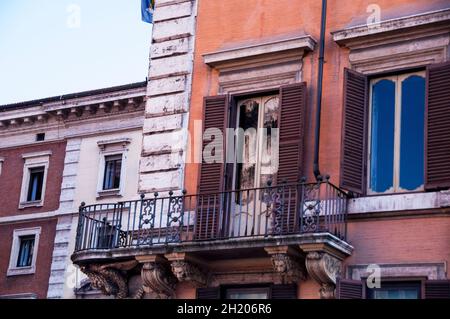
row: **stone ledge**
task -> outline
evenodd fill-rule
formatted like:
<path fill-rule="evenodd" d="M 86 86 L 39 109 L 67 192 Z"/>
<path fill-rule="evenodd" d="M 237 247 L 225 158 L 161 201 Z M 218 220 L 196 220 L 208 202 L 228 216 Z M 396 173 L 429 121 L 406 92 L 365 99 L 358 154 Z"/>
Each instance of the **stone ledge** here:
<path fill-rule="evenodd" d="M 363 42 L 365 37 L 396 31 L 401 33 L 410 28 L 417 28 L 429 25 L 447 22 L 447 28 L 449 27 L 450 13 L 450 8 L 440 10 L 422 13 L 414 15 L 393 19 L 386 20 L 375 24 L 357 26 L 331 32 L 334 41 L 341 45 L 345 45 L 351 41 L 359 40 Z"/>

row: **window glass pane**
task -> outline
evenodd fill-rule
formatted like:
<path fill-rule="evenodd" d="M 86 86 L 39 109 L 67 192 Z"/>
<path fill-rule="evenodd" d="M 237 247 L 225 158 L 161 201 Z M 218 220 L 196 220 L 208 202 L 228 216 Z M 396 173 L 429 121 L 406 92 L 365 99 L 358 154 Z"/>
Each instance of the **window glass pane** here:
<path fill-rule="evenodd" d="M 241 157 L 237 164 L 237 174 L 236 189 L 245 189 L 254 188 L 255 186 L 256 153 L 257 147 L 256 135 L 258 126 L 259 104 L 255 101 L 252 100 L 247 102 L 240 106 L 239 113 L 239 128 L 243 129 L 244 131 L 243 139 L 239 144 L 239 148 L 241 148 L 238 153 Z M 244 201 L 252 199 L 243 198 Z"/>
<path fill-rule="evenodd" d="M 19 238 L 20 243 L 20 247 L 19 252 L 17 263 L 17 267 L 27 267 L 31 266 L 32 262 L 33 252 L 35 238 L 33 234 L 32 236 L 24 236 Z"/>
<path fill-rule="evenodd" d="M 38 167 L 36 168 L 32 168 L 29 170 L 30 174 L 29 183 L 28 188 L 27 201 L 37 201 L 41 200 L 42 194 L 43 181 L 44 173 L 44 167 Z"/>
<path fill-rule="evenodd" d="M 407 288 L 405 289 L 381 289 L 373 291 L 372 298 L 373 299 L 419 299 L 419 293 L 418 289 L 412 288 Z"/>
<path fill-rule="evenodd" d="M 266 131 L 262 133 L 263 143 L 261 153 L 262 157 L 260 161 L 261 164 L 260 187 L 265 187 L 268 181 L 273 179 L 275 174 L 277 170 L 277 160 L 272 152 L 272 142 L 279 143 L 279 135 L 274 133 L 276 131 L 271 129 L 279 129 L 279 97 L 273 97 L 264 103 L 263 127 Z"/>
<path fill-rule="evenodd" d="M 405 190 L 414 190 L 423 185 L 424 177 L 424 127 L 425 105 L 425 78 L 416 75 L 409 77 L 402 82 L 401 138 L 400 147 L 400 187 Z"/>
<path fill-rule="evenodd" d="M 268 299 L 267 293 L 242 293 L 236 292 L 234 293 L 230 293 L 228 297 L 228 299 Z"/>
<path fill-rule="evenodd" d="M 122 155 L 115 155 L 113 156 L 109 156 L 105 157 L 105 166 L 103 186 L 103 190 L 118 189 L 120 186 L 121 165 L 122 163 Z"/>
<path fill-rule="evenodd" d="M 370 174 L 371 178 L 370 185 L 371 190 L 375 192 L 384 192 L 393 187 L 394 153 L 394 136 L 395 114 L 395 82 L 390 80 L 381 80 L 372 86 L 372 103 L 371 126 L 371 143 Z"/>

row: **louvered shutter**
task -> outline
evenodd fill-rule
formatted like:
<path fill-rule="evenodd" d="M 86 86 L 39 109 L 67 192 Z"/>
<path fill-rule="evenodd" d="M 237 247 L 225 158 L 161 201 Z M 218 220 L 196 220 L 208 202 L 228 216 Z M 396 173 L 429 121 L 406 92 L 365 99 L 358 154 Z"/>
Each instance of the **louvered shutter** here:
<path fill-rule="evenodd" d="M 425 186 L 426 190 L 450 188 L 450 62 L 447 63 L 432 65 L 427 68 L 427 84 L 425 134 Z"/>
<path fill-rule="evenodd" d="M 336 294 L 336 298 L 339 299 L 363 299 L 363 286 L 362 281 L 349 280 L 338 278 L 337 277 Z"/>
<path fill-rule="evenodd" d="M 286 285 L 273 285 L 271 291 L 271 299 L 297 299 L 297 285 L 295 284 L 288 284 Z"/>
<path fill-rule="evenodd" d="M 224 173 L 225 147 L 225 140 L 223 140 L 223 150 L 214 150 L 219 153 L 223 159 L 221 163 L 206 163 L 202 155 L 202 162 L 200 170 L 200 180 L 198 190 L 199 195 L 198 198 L 195 231 L 195 239 L 213 239 L 218 236 L 219 214 L 220 211 L 218 202 L 220 198 L 218 193 L 223 191 Z M 228 95 L 205 97 L 204 102 L 204 106 L 203 133 L 208 129 L 218 129 L 222 130 L 223 137 L 225 136 L 228 110 Z M 212 141 L 203 140 L 202 151 Z M 207 195 L 215 193 L 218 196 Z"/>
<path fill-rule="evenodd" d="M 365 193 L 366 161 L 367 155 L 367 136 L 368 104 L 368 81 L 366 76 L 346 68 L 344 71 L 344 93 L 343 126 L 342 139 L 341 162 L 341 175 L 340 182 L 341 188 L 348 190 L 361 195 Z"/>
<path fill-rule="evenodd" d="M 431 280 L 425 282 L 425 299 L 450 299 L 450 280 Z"/>
<path fill-rule="evenodd" d="M 280 137 L 279 148 L 279 165 L 276 177 L 276 184 L 280 185 L 284 182 L 291 184 L 297 183 L 303 175 L 304 145 L 304 133 L 306 106 L 306 96 L 307 90 L 306 83 L 303 82 L 281 87 L 280 92 L 280 114 L 279 133 Z M 296 201 L 295 194 L 291 193 L 292 198 L 287 198 L 283 210 L 283 233 L 294 233 L 297 229 L 297 215 L 294 208 Z"/>
<path fill-rule="evenodd" d="M 219 287 L 215 287 L 213 288 L 198 288 L 197 291 L 197 299 L 220 299 L 220 289 Z"/>

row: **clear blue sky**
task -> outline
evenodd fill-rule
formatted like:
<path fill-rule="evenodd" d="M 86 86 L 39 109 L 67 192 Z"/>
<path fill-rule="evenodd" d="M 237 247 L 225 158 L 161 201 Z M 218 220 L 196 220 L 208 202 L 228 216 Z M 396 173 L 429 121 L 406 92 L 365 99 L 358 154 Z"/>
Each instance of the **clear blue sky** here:
<path fill-rule="evenodd" d="M 0 105 L 10 103 L 136 82 L 145 80 L 148 70 L 148 59 L 152 25 L 141 21 L 140 0 L 0 0 Z"/>

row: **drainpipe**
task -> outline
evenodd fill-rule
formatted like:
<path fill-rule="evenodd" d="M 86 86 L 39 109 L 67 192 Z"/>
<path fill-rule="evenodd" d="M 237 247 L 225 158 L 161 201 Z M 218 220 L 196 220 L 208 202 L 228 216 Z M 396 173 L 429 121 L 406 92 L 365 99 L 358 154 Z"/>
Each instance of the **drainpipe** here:
<path fill-rule="evenodd" d="M 319 167 L 319 155 L 320 127 L 321 117 L 322 97 L 323 75 L 324 56 L 325 44 L 326 15 L 327 7 L 327 0 L 322 0 L 321 30 L 320 36 L 319 51 L 318 79 L 317 80 L 317 106 L 316 110 L 315 133 L 315 148 L 313 169 L 314 175 L 317 180 L 321 179 L 321 175 Z"/>

